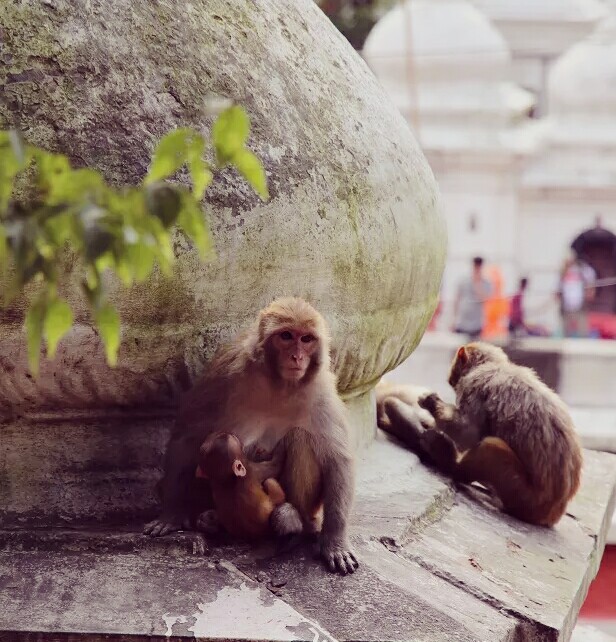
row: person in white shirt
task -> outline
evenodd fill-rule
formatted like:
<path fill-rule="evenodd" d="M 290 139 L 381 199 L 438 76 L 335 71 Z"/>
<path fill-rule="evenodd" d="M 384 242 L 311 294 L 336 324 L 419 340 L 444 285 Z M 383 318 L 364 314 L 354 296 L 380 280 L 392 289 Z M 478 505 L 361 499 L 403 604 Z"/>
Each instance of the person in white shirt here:
<path fill-rule="evenodd" d="M 593 299 L 595 291 L 593 286 L 596 280 L 596 274 L 592 267 L 580 260 L 576 254 L 572 253 L 565 261 L 561 274 L 558 294 L 560 301 L 564 337 L 588 337 L 587 308 L 587 303 Z"/>

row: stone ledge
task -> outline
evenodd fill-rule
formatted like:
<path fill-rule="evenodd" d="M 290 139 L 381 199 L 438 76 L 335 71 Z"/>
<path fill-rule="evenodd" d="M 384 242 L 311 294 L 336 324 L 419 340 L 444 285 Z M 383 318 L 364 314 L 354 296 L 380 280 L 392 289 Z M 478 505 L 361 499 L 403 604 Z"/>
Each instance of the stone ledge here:
<path fill-rule="evenodd" d="M 616 455 L 586 452 L 583 485 L 568 513 L 554 530 L 532 527 L 484 506 L 421 464 L 415 456 L 381 435 L 361 457 L 358 468 L 358 490 L 352 534 L 362 565 L 356 574 L 346 578 L 328 575 L 306 547 L 275 557 L 270 543 L 259 546 L 209 544 L 198 534 L 186 533 L 154 542 L 133 531 L 35 531 L 5 530 L 0 535 L 0 640 L 91 641 L 116 639 L 155 640 L 168 637 L 198 637 L 203 640 L 405 640 L 481 642 L 540 640 L 567 640 L 589 584 L 597 571 L 614 502 L 616 482 Z"/>
<path fill-rule="evenodd" d="M 613 410 L 616 397 L 616 379 L 613 375 L 616 364 L 616 342 L 591 339 L 572 339 L 538 338 L 533 337 L 500 344 L 509 353 L 513 360 L 536 369 L 545 382 L 558 392 L 565 402 L 571 406 L 601 409 L 609 408 Z M 452 393 L 447 383 L 447 374 L 455 351 L 465 340 L 463 335 L 444 332 L 427 332 L 409 359 L 386 375 L 387 379 L 398 382 L 417 383 L 436 390 L 445 397 L 452 399 Z"/>

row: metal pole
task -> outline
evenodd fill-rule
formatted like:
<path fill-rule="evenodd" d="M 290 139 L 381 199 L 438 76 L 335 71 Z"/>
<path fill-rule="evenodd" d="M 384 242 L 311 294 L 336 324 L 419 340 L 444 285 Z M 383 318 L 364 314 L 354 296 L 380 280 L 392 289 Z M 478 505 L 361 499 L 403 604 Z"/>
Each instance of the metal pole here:
<path fill-rule="evenodd" d="M 411 0 L 400 0 L 403 10 L 406 34 L 404 55 L 405 59 L 406 77 L 408 93 L 412 107 L 410 115 L 410 121 L 414 131 L 417 141 L 420 142 L 420 121 L 418 92 L 415 65 L 414 62 L 414 53 L 412 27 L 412 19 Z"/>

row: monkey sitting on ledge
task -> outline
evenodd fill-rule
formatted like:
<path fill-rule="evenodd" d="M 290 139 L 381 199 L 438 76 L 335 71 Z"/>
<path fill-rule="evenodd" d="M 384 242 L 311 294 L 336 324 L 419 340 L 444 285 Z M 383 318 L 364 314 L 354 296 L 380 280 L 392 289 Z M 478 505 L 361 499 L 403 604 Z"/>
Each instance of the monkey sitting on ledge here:
<path fill-rule="evenodd" d="M 524 521 L 550 527 L 559 521 L 579 487 L 582 463 L 582 453 L 568 410 L 560 398 L 542 382 L 531 369 L 511 363 L 505 353 L 498 347 L 479 342 L 460 347 L 453 362 L 448 380 L 456 393 L 456 405 L 445 404 L 435 393 L 419 399 L 417 403 L 432 414 L 436 422 L 436 430 L 418 427 L 413 414 L 402 400 L 392 395 L 383 402 L 389 425 L 383 424 L 383 429 L 395 435 L 446 474 L 463 483 L 479 482 L 492 490 L 502 502 L 504 511 Z"/>
<path fill-rule="evenodd" d="M 208 478 L 215 507 L 215 517 L 210 510 L 200 516 L 197 523 L 201 530 L 211 531 L 218 521 L 230 535 L 249 540 L 259 539 L 273 532 L 271 521 L 272 513 L 276 507 L 284 508 L 289 523 L 294 516 L 293 527 L 286 532 L 302 532 L 302 522 L 299 514 L 293 506 L 287 503 L 284 491 L 274 476 L 280 473 L 282 462 L 277 452 L 273 454 L 272 459 L 257 463 L 249 460 L 238 437 L 230 433 L 216 433 L 208 438 L 201 446 L 197 476 Z"/>
<path fill-rule="evenodd" d="M 268 444 L 282 441 L 285 448 L 285 461 L 280 479 L 288 500 L 299 511 L 305 532 L 319 534 L 320 554 L 330 571 L 344 574 L 353 573 L 359 566 L 348 539 L 348 521 L 354 493 L 354 462 L 349 440 L 349 429 L 346 409 L 337 392 L 336 377 L 330 364 L 330 335 L 325 320 L 310 304 L 299 298 L 280 298 L 261 310 L 250 327 L 226 344 L 220 346 L 203 375 L 181 401 L 165 457 L 165 472 L 161 483 L 162 511 L 159 517 L 145 525 L 144 532 L 155 538 L 183 528 L 190 515 L 190 488 L 194 481 L 200 445 L 211 435 L 218 432 L 233 432 L 249 447 L 268 449 Z M 287 515 L 283 505 L 275 508 L 272 518 L 278 534 L 283 535 L 293 531 L 294 516 Z"/>

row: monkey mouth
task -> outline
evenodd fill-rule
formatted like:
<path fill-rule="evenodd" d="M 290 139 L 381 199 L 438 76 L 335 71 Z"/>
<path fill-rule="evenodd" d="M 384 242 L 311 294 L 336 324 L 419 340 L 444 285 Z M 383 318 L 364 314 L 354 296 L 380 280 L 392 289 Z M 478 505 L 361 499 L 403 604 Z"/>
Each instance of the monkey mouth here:
<path fill-rule="evenodd" d="M 305 374 L 305 369 L 300 367 L 289 367 L 284 370 L 289 374 L 294 377 Z"/>

